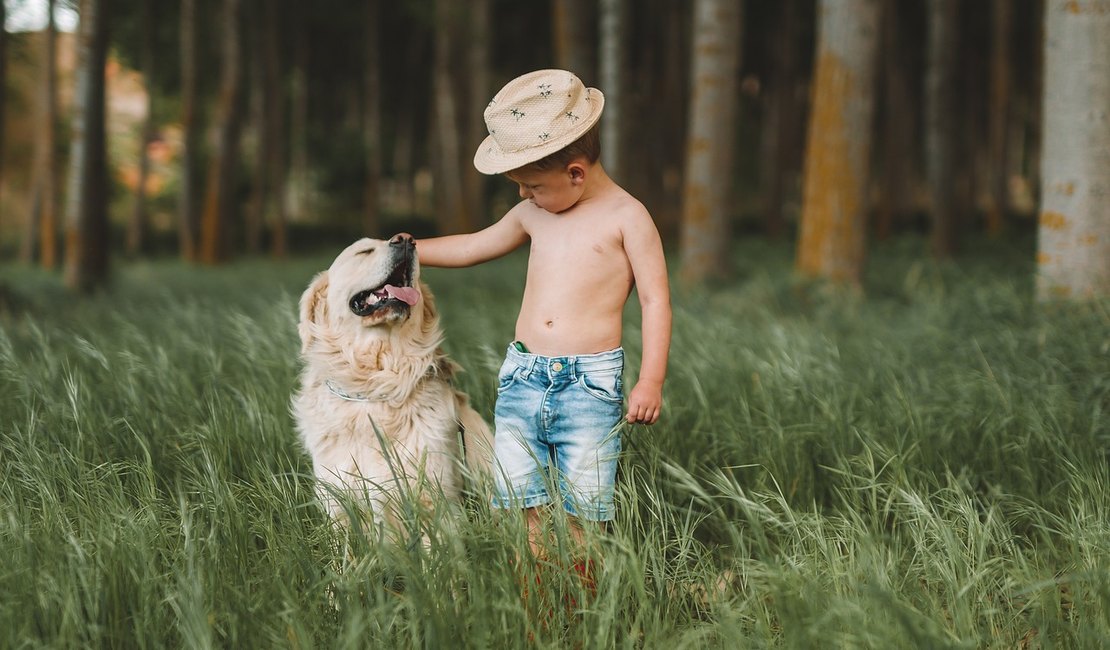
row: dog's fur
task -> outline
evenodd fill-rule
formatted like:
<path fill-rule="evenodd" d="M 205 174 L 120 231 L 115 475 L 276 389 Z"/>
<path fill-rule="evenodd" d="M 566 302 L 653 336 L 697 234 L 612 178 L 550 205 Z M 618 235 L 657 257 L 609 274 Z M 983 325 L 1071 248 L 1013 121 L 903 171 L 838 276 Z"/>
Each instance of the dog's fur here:
<path fill-rule="evenodd" d="M 378 523 L 394 523 L 390 505 L 394 498 L 409 491 L 425 504 L 441 494 L 450 502 L 458 502 L 466 474 L 489 472 L 493 437 L 486 422 L 469 406 L 467 396 L 454 388 L 451 379 L 459 367 L 440 350 L 442 335 L 432 292 L 419 279 L 419 266 L 411 238 L 399 236 L 387 241 L 363 238 L 342 251 L 328 270 L 318 274 L 301 297 L 299 329 L 303 367 L 299 391 L 293 396 L 292 408 L 301 439 L 311 456 L 322 499 L 334 519 L 346 523 L 347 513 L 337 493 L 370 507 Z M 419 301 L 411 306 L 384 287 L 388 285 L 419 289 Z"/>

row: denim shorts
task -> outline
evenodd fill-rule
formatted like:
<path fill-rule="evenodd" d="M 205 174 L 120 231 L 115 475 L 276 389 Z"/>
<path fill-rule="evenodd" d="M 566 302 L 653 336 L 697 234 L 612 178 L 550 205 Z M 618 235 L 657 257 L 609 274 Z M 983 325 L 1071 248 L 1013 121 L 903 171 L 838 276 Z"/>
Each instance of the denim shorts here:
<path fill-rule="evenodd" d="M 592 521 L 609 521 L 614 516 L 613 499 L 617 461 L 621 448 L 623 349 L 588 355 L 549 357 L 520 352 L 511 345 L 498 375 L 498 393 L 495 410 L 494 470 L 496 489 L 492 502 L 498 508 L 530 508 L 559 501 L 570 515 Z"/>

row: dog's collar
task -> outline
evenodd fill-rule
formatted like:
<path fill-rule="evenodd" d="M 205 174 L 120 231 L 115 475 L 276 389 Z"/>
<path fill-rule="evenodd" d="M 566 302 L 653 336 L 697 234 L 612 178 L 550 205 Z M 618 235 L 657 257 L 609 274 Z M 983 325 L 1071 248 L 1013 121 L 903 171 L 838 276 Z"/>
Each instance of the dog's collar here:
<path fill-rule="evenodd" d="M 360 393 L 348 393 L 336 385 L 330 380 L 326 380 L 325 384 L 331 393 L 340 398 L 347 401 L 360 402 L 367 402 L 371 401 L 370 398 Z"/>

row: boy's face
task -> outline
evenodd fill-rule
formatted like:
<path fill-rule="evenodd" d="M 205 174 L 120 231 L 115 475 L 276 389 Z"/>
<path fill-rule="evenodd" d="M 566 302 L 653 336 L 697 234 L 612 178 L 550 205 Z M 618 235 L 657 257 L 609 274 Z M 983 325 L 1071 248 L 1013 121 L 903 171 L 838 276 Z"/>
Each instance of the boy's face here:
<path fill-rule="evenodd" d="M 504 175 L 518 185 L 520 198 L 529 200 L 535 205 L 551 213 L 560 213 L 572 207 L 581 199 L 584 189 L 585 167 L 577 162 L 572 162 L 564 168 L 544 171 L 532 170 L 513 170 Z"/>

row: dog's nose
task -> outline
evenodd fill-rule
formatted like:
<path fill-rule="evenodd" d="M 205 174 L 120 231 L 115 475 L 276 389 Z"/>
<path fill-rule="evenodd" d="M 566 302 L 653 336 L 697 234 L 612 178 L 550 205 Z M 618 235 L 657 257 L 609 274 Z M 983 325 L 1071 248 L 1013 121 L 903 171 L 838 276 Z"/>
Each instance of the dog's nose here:
<path fill-rule="evenodd" d="M 407 233 L 400 233 L 393 236 L 389 241 L 389 245 L 392 247 L 397 247 L 409 249 L 414 247 L 415 245 L 413 237 Z"/>

